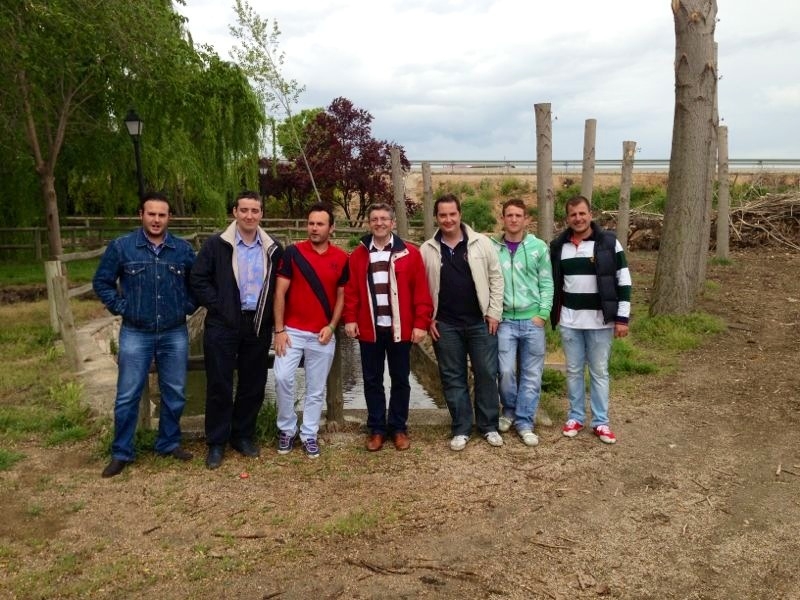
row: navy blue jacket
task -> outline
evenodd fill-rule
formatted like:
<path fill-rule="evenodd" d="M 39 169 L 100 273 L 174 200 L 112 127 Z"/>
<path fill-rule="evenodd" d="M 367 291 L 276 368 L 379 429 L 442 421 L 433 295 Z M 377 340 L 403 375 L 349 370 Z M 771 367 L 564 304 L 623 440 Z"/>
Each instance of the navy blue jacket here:
<path fill-rule="evenodd" d="M 104 253 L 93 279 L 93 289 L 108 310 L 115 315 L 121 315 L 126 326 L 145 331 L 163 331 L 184 324 L 187 316 L 195 311 L 196 306 L 189 288 L 189 275 L 195 259 L 194 251 L 189 243 L 167 232 L 159 255 L 155 254 L 141 227 L 131 233 L 113 240 Z"/>

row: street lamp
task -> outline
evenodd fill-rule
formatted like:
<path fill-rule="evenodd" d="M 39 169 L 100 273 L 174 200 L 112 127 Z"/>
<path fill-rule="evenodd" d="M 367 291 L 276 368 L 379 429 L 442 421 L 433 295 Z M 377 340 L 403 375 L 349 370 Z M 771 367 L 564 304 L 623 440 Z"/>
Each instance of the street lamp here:
<path fill-rule="evenodd" d="M 125 118 L 125 124 L 134 146 L 138 185 L 139 199 L 143 198 L 144 194 L 144 185 L 141 161 L 140 144 L 139 144 L 143 126 L 143 122 L 133 108 L 130 108 Z"/>
<path fill-rule="evenodd" d="M 259 158 L 259 166 L 258 170 L 260 175 L 259 180 L 259 192 L 263 199 L 266 194 L 266 184 L 265 179 L 269 171 L 268 162 L 266 158 Z"/>

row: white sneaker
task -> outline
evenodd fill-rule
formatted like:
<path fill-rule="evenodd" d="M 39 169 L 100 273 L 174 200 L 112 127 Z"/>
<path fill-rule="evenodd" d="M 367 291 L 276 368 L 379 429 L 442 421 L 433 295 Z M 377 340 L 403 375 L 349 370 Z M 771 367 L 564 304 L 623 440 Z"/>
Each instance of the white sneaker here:
<path fill-rule="evenodd" d="M 456 435 L 451 439 L 450 444 L 450 449 L 454 451 L 459 451 L 463 450 L 466 446 L 468 441 L 468 436 L 462 435 Z"/>
<path fill-rule="evenodd" d="M 503 439 L 499 433 L 495 431 L 493 431 L 485 434 L 484 436 L 486 440 L 491 446 L 496 447 L 501 447 L 503 444 Z"/>
<path fill-rule="evenodd" d="M 513 419 L 504 415 L 499 417 L 498 430 L 503 433 L 509 431 L 513 423 Z"/>
<path fill-rule="evenodd" d="M 529 430 L 522 430 L 517 433 L 525 445 L 531 447 L 539 445 L 539 439 L 537 435 L 533 431 Z"/>

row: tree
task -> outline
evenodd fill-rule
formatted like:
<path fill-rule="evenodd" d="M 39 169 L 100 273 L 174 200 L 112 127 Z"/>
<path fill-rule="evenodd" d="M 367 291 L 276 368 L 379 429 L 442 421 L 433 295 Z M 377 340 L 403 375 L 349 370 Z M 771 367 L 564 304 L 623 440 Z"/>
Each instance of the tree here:
<path fill-rule="evenodd" d="M 350 100 L 340 97 L 333 100 L 329 107 L 310 123 L 305 133 L 308 163 L 315 174 L 317 185 L 323 198 L 341 207 L 350 223 L 360 222 L 365 218 L 367 206 L 379 201 L 393 204 L 393 195 L 391 183 L 391 147 L 395 144 L 373 138 L 371 131 L 372 116 L 368 111 L 355 107 Z M 402 170 L 409 170 L 410 164 L 403 148 L 399 146 Z"/>
<path fill-rule="evenodd" d="M 301 157 L 302 153 L 300 148 L 305 149 L 307 127 L 325 109 L 321 108 L 305 109 L 278 124 L 276 134 L 278 147 L 280 147 L 283 158 L 294 161 Z"/>
<path fill-rule="evenodd" d="M 672 0 L 676 40 L 675 79 L 675 106 L 669 178 L 663 228 L 656 268 L 653 297 L 650 308 L 651 314 L 684 314 L 690 312 L 703 285 L 697 265 L 709 248 L 703 248 L 705 213 L 712 187 L 708 184 L 713 136 L 713 113 L 717 79 L 714 64 L 714 36 L 717 8 L 716 0 Z"/>
<path fill-rule="evenodd" d="M 304 146 L 294 125 L 292 108 L 297 102 L 300 94 L 305 89 L 294 80 L 285 78 L 282 72 L 285 55 L 279 49 L 278 40 L 280 33 L 277 21 L 262 18 L 255 12 L 246 0 L 235 0 L 234 8 L 237 15 L 238 24 L 229 28 L 231 33 L 241 44 L 232 50 L 232 54 L 254 84 L 267 112 L 283 111 L 292 134 L 315 195 L 319 198 L 314 176 L 304 152 Z"/>
<path fill-rule="evenodd" d="M 50 0 L 46 2 L 32 2 L 25 0 L 7 0 L 0 9 L 0 29 L 5 32 L 0 57 L 0 103 L 9 127 L 23 130 L 44 203 L 50 256 L 55 257 L 62 252 L 56 179 L 56 169 L 61 151 L 69 134 L 77 128 L 85 133 L 98 129 L 113 129 L 121 121 L 109 101 L 116 93 L 150 77 L 160 55 L 170 53 L 179 31 L 179 22 L 167 0 L 143 0 L 128 3 L 88 2 L 81 0 Z"/>

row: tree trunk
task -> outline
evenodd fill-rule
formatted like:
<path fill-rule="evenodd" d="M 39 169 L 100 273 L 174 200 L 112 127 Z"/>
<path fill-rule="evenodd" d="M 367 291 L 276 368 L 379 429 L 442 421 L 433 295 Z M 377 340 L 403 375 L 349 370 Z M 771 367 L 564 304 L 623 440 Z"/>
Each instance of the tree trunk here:
<path fill-rule="evenodd" d="M 718 122 L 717 87 L 716 83 L 718 70 L 717 66 L 718 44 L 713 42 L 713 67 L 715 83 L 713 90 L 711 140 L 707 165 L 708 172 L 706 186 L 706 199 L 705 211 L 703 215 L 701 247 L 701 251 L 698 257 L 698 275 L 696 281 L 696 295 L 702 294 L 706 277 L 708 258 L 711 236 L 711 220 L 713 209 L 714 183 L 716 173 L 718 146 L 717 134 Z"/>
<path fill-rule="evenodd" d="M 730 198 L 728 152 L 728 133 L 727 126 L 720 126 L 718 130 L 718 178 L 719 182 L 717 219 L 716 228 L 716 255 L 718 259 L 729 260 L 729 228 Z"/>
<path fill-rule="evenodd" d="M 60 223 L 56 192 L 55 187 L 55 176 L 51 173 L 40 175 L 40 183 L 45 204 L 46 223 L 48 234 L 49 258 L 55 261 L 57 256 L 61 255 L 63 250 L 60 228 Z"/>
<path fill-rule="evenodd" d="M 621 177 L 620 194 L 616 231 L 617 237 L 623 249 L 627 249 L 628 234 L 630 222 L 630 197 L 632 185 L 632 180 L 634 160 L 636 145 L 636 141 L 623 141 L 622 173 Z"/>
<path fill-rule="evenodd" d="M 593 190 L 593 184 L 595 169 L 595 163 L 596 129 L 597 123 L 596 119 L 586 119 L 585 124 L 584 143 L 582 167 L 581 195 L 586 198 L 591 202 Z"/>
<path fill-rule="evenodd" d="M 701 253 L 708 253 L 702 246 L 704 237 L 703 224 L 710 187 L 708 183 L 712 139 L 714 98 L 717 80 L 713 60 L 714 33 L 717 10 L 716 0 L 672 0 L 676 40 L 675 79 L 675 106 L 667 199 L 650 311 L 652 315 L 665 314 L 684 314 L 692 311 L 700 285 L 698 269 Z"/>
<path fill-rule="evenodd" d="M 393 146 L 390 151 L 391 159 L 391 168 L 393 188 L 393 194 L 395 211 L 396 215 L 397 229 L 399 236 L 404 239 L 408 239 L 408 220 L 406 210 L 405 195 L 404 178 L 400 160 L 400 150 L 397 146 Z"/>
<path fill-rule="evenodd" d="M 552 176 L 552 130 L 551 107 L 550 103 L 540 103 L 534 105 L 535 115 L 537 147 L 537 160 L 536 164 L 537 176 L 538 237 L 549 242 L 553 236 L 554 202 L 554 194 Z"/>
<path fill-rule="evenodd" d="M 422 162 L 423 194 L 423 206 L 424 232 L 424 240 L 433 237 L 435 230 L 433 214 L 433 194 L 431 170 L 430 162 Z"/>

